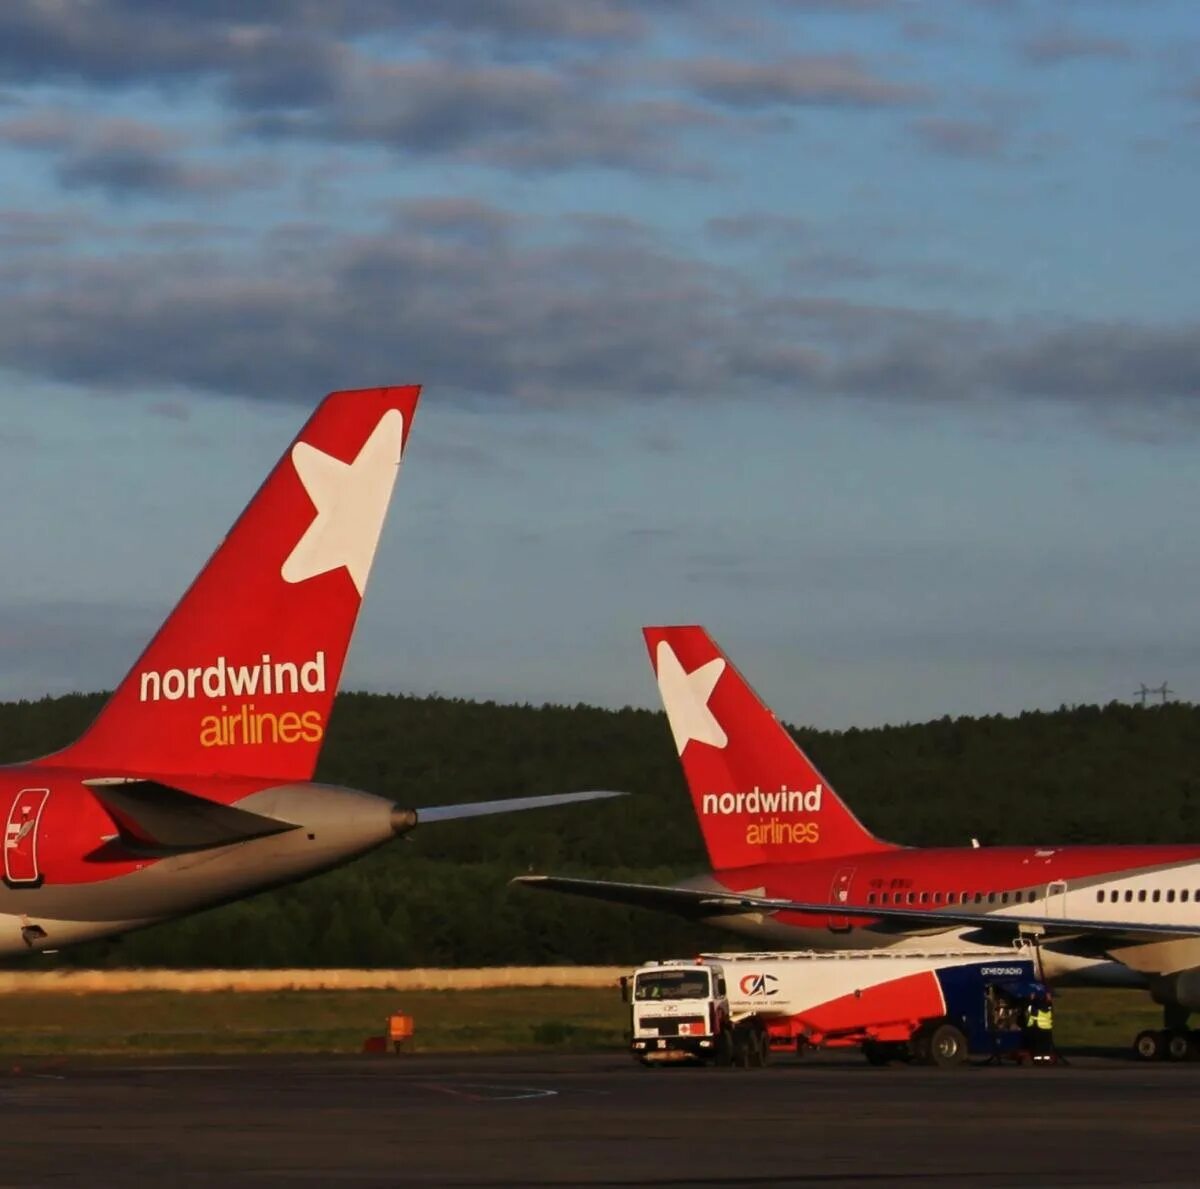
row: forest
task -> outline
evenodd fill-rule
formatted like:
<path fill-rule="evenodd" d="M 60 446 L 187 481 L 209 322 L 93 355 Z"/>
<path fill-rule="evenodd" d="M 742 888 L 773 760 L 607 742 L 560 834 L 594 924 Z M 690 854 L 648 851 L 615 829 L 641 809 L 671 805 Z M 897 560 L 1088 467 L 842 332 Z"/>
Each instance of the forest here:
<path fill-rule="evenodd" d="M 666 720 L 660 711 L 482 703 L 433 697 L 347 693 L 338 696 L 317 779 L 369 790 L 413 807 L 594 788 L 628 789 L 628 798 L 576 807 L 428 826 L 332 873 L 174 922 L 35 960 L 40 964 L 103 966 L 379 966 L 615 963 L 729 945 L 729 935 L 656 914 L 508 887 L 510 877 L 529 871 L 663 882 L 705 870 L 705 857 Z M 838 731 L 793 728 L 796 739 L 869 828 L 888 840 L 914 845 L 1045 843 L 1198 841 L 1200 708 L 1181 702 L 1146 708 L 1113 703 L 1002 717 L 947 717 L 927 723 Z M 0 704 L 0 762 L 44 755 L 74 738 L 96 713 L 105 696 L 98 694 Z"/>

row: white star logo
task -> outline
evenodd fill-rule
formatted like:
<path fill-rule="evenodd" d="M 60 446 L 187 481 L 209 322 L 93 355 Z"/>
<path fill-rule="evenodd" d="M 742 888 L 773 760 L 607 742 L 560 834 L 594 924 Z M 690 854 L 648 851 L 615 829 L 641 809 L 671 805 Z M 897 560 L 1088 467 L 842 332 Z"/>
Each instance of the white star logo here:
<path fill-rule="evenodd" d="M 400 462 L 403 444 L 404 416 L 398 409 L 385 412 L 353 461 L 348 464 L 304 442 L 297 442 L 290 453 L 294 468 L 316 510 L 315 517 L 284 562 L 280 573 L 287 583 L 297 583 L 344 566 L 361 597 L 367 581 Z"/>
<path fill-rule="evenodd" d="M 656 658 L 657 681 L 679 754 L 683 752 L 689 741 L 694 740 L 720 748 L 727 747 L 727 735 L 708 707 L 708 703 L 717 682 L 726 668 L 726 661 L 718 656 L 690 673 L 685 672 L 670 644 L 663 639 L 657 646 Z"/>

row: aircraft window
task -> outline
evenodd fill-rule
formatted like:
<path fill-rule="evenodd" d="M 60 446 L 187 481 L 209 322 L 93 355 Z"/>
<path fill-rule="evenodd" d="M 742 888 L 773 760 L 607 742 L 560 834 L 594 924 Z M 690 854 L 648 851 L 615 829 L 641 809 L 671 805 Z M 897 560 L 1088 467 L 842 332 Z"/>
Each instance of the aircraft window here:
<path fill-rule="evenodd" d="M 1185 888 L 1180 891 L 1180 898 L 1181 902 L 1187 902 L 1189 899 L 1189 890 Z"/>
<path fill-rule="evenodd" d="M 1096 898 L 1097 902 L 1103 903 L 1105 900 L 1105 891 L 1102 889 L 1097 891 Z"/>
<path fill-rule="evenodd" d="M 907 903 L 912 905 L 915 901 L 915 893 L 910 890 L 907 894 Z"/>
<path fill-rule="evenodd" d="M 1004 891 L 1001 895 L 1001 899 L 1002 903 L 1008 903 L 1009 899 L 1009 893 Z"/>
<path fill-rule="evenodd" d="M 882 892 L 880 895 L 880 904 L 887 904 L 889 901 L 889 892 Z"/>
<path fill-rule="evenodd" d="M 956 901 L 956 893 L 952 891 L 946 893 L 946 904 L 954 904 Z"/>
<path fill-rule="evenodd" d="M 936 904 L 940 904 L 942 900 L 942 893 L 939 891 L 935 891 L 933 894 L 933 902 Z"/>
<path fill-rule="evenodd" d="M 1144 903 L 1146 900 L 1146 889 L 1140 889 L 1137 894 L 1137 898 L 1139 903 Z"/>
<path fill-rule="evenodd" d="M 988 892 L 987 899 L 989 904 L 995 903 L 996 899 L 996 892 Z"/>
<path fill-rule="evenodd" d="M 974 902 L 977 904 L 982 903 L 983 899 L 983 893 L 978 891 L 974 892 Z"/>
<path fill-rule="evenodd" d="M 1160 890 L 1156 888 L 1153 890 L 1151 898 L 1154 903 L 1160 902 L 1161 894 Z"/>
<path fill-rule="evenodd" d="M 1133 893 L 1131 889 L 1126 889 L 1124 895 L 1124 899 L 1126 903 L 1132 902 L 1133 897 Z"/>
<path fill-rule="evenodd" d="M 926 891 L 922 891 L 920 894 L 920 903 L 924 904 L 928 903 L 929 893 Z"/>
<path fill-rule="evenodd" d="M 876 898 L 876 893 L 870 891 L 867 898 L 867 903 L 872 905 L 875 904 Z"/>
<path fill-rule="evenodd" d="M 1176 894 L 1174 889 L 1168 889 L 1166 893 L 1166 899 L 1168 903 L 1174 903 L 1176 898 Z"/>

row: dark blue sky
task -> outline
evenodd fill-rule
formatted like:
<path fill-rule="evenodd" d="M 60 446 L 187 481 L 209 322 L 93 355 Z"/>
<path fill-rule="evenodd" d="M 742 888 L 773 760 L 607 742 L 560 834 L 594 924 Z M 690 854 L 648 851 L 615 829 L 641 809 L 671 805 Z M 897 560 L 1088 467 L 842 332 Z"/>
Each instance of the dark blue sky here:
<path fill-rule="evenodd" d="M 703 621 L 754 683 L 791 720 L 841 726 L 1127 698 L 1140 681 L 1200 690 L 1197 437 L 1200 156 L 1200 32 L 1193 3 L 863 0 L 756 3 L 511 0 L 266 0 L 262 3 L 8 0 L 0 17 L 0 527 L 0 697 L 113 685 L 316 401 L 329 388 L 417 380 L 427 386 L 346 679 L 353 686 L 512 700 L 656 704 L 638 630 L 644 622 Z"/>

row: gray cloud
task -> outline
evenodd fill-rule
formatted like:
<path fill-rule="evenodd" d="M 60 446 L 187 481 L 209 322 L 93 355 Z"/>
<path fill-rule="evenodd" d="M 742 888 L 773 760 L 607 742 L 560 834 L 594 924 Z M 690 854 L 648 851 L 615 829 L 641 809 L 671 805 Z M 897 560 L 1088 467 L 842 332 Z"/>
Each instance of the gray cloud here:
<path fill-rule="evenodd" d="M 189 161 L 181 153 L 185 140 L 154 125 L 130 119 L 94 120 L 88 113 L 55 108 L 25 112 L 0 124 L 0 142 L 26 150 L 44 152 L 54 157 L 54 173 L 61 187 L 67 191 L 96 189 L 116 198 L 137 195 L 171 197 L 227 191 L 252 185 L 259 186 L 276 180 L 280 170 L 261 161 L 219 166 Z"/>
<path fill-rule="evenodd" d="M 1007 148 L 1009 137 L 1007 129 L 995 121 L 931 117 L 913 122 L 912 127 L 918 138 L 927 148 L 946 156 L 965 158 L 994 159 L 1002 156 Z"/>
<path fill-rule="evenodd" d="M 684 82 L 709 101 L 736 109 L 759 109 L 777 106 L 894 107 L 916 103 L 926 96 L 925 89 L 916 85 L 891 81 L 877 76 L 854 54 L 835 55 L 794 55 L 769 62 L 714 58 L 698 59 L 684 64 L 679 70 Z"/>
<path fill-rule="evenodd" d="M 580 220 L 541 220 L 455 199 L 426 199 L 402 206 L 390 228 L 346 240 L 267 238 L 257 251 L 140 250 L 108 258 L 51 258 L 0 267 L 0 364 L 26 373 L 98 387 L 140 384 L 276 399 L 310 399 L 313 391 L 392 379 L 419 379 L 448 394 L 507 398 L 536 405 L 668 397 L 858 398 L 965 405 L 1000 400 L 1069 402 L 1098 411 L 1142 401 L 1162 409 L 1191 408 L 1200 392 L 1200 337 L 1193 326 L 1161 327 L 1124 323 L 1068 327 L 1002 326 L 943 313 L 808 297 L 783 297 L 761 290 L 753 274 L 689 260 L 643 238 L 591 237 Z"/>
<path fill-rule="evenodd" d="M 653 173 L 694 173 L 697 164 L 681 157 L 674 146 L 680 132 L 716 125 L 719 118 L 695 106 L 668 100 L 615 100 L 581 76 L 565 74 L 549 67 L 519 64 L 455 65 L 426 61 L 385 64 L 360 60 L 340 75 L 335 92 L 326 102 L 280 111 L 255 112 L 244 117 L 242 129 L 266 139 L 303 138 L 346 144 L 368 144 L 416 155 L 440 154 L 522 170 L 599 166 Z"/>
<path fill-rule="evenodd" d="M 166 6 L 154 0 L 68 0 L 51 4 L 36 0 L 7 0 L 0 8 L 0 78 L 22 83 L 67 80 L 119 87 L 139 82 L 174 83 L 216 75 L 228 75 L 233 90 L 245 102 L 275 104 L 299 97 L 307 103 L 327 86 L 340 50 L 329 41 L 388 33 L 413 35 L 441 29 L 514 41 L 584 43 L 634 40 L 646 32 L 646 4 L 629 0 L 590 0 L 587 4 L 567 5 L 545 0 L 367 0 L 262 0 L 251 7 L 228 0 L 179 0 Z"/>
<path fill-rule="evenodd" d="M 1030 37 L 1022 43 L 1021 52 L 1026 60 L 1036 65 L 1048 66 L 1079 59 L 1098 59 L 1110 61 L 1117 61 L 1132 58 L 1134 48 L 1126 41 L 1062 27 L 1046 30 Z"/>

